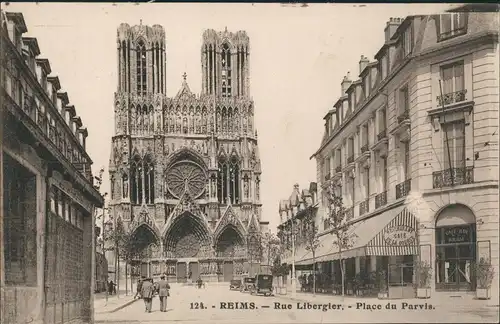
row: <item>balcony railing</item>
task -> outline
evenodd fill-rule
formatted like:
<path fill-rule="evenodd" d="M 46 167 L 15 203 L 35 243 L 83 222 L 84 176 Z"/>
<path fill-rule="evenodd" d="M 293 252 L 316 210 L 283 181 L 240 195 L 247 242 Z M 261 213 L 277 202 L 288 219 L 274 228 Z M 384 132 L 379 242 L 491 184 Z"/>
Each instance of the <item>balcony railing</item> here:
<path fill-rule="evenodd" d="M 404 111 L 397 117 L 398 123 L 402 123 L 404 120 L 409 119 L 409 112 L 410 111 L 406 110 Z"/>
<path fill-rule="evenodd" d="M 349 207 L 351 208 L 346 209 L 346 219 L 347 221 L 353 218 L 354 218 L 354 207 Z"/>
<path fill-rule="evenodd" d="M 377 140 L 379 141 L 386 137 L 386 129 L 383 130 L 377 134 Z"/>
<path fill-rule="evenodd" d="M 348 163 L 353 163 L 354 161 L 354 154 L 350 155 L 347 159 L 347 163 L 350 164 Z"/>
<path fill-rule="evenodd" d="M 385 191 L 375 196 L 375 208 L 377 209 L 387 204 L 387 191 Z"/>
<path fill-rule="evenodd" d="M 340 165 L 335 168 L 336 173 L 337 173 L 341 172 L 342 168 L 342 166 Z"/>
<path fill-rule="evenodd" d="M 433 188 L 438 188 L 449 187 L 455 185 L 459 185 L 470 184 L 474 182 L 473 166 L 468 167 L 447 169 L 441 171 L 433 172 Z"/>
<path fill-rule="evenodd" d="M 437 99 L 439 106 L 452 104 L 454 103 L 461 102 L 466 100 L 466 95 L 467 91 L 466 89 L 458 91 L 449 93 L 448 93 L 441 96 L 437 96 Z"/>
<path fill-rule="evenodd" d="M 396 199 L 402 198 L 407 196 L 411 190 L 411 179 L 408 179 L 396 185 Z"/>
<path fill-rule="evenodd" d="M 360 216 L 368 212 L 369 212 L 369 199 L 365 199 L 367 200 L 362 201 L 359 206 L 359 214 Z"/>
<path fill-rule="evenodd" d="M 361 153 L 364 153 L 368 151 L 368 144 L 366 144 L 362 146 L 361 149 Z"/>

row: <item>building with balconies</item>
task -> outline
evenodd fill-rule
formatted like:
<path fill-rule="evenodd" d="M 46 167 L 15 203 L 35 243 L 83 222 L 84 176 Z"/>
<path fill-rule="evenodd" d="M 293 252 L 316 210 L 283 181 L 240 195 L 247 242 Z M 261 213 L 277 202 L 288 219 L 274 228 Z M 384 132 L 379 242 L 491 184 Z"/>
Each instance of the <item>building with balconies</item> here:
<path fill-rule="evenodd" d="M 49 60 L 39 58 L 40 52 L 36 38 L 22 36 L 28 31 L 22 13 L 2 12 L 0 35 L 2 64 L 1 68 L 2 84 L 0 95 L 0 102 L 2 106 L 0 136 L 2 145 L 0 162 L 2 166 L 3 192 L 2 198 L 3 215 L 0 219 L 0 235 L 3 239 L 0 257 L 0 267 L 2 274 L 0 278 L 2 323 L 68 323 L 93 322 L 94 248 L 94 208 L 103 206 L 103 199 L 93 185 L 91 166 L 92 162 L 86 151 L 86 138 L 88 134 L 74 106 L 70 104 L 67 93 L 62 91 L 58 77 L 52 74 Z"/>
<path fill-rule="evenodd" d="M 324 234 L 329 232 L 325 189 L 333 185 L 341 188 L 347 219 L 357 237 L 354 246 L 341 255 L 346 260 L 347 280 L 353 280 L 356 275 L 381 270 L 388 272 L 389 294 L 393 296 L 414 296 L 414 261 L 427 261 L 432 269 L 432 293 L 455 291 L 474 291 L 477 285 L 472 265 L 482 258 L 489 260 L 496 271 L 491 296 L 498 295 L 498 128 L 499 78 L 498 13 L 449 12 L 444 14 L 389 19 L 385 28 L 385 41 L 372 62 L 362 55 L 359 64 L 358 79 L 348 74 L 342 79 L 339 99 L 325 116 L 325 134 L 319 148 L 313 155 L 317 162 L 318 205 L 317 222 Z M 322 247 L 316 254 L 321 261 L 329 260 L 328 275 L 338 275 L 340 254 L 332 250 L 333 235 L 322 235 Z M 305 255 L 298 263 L 311 263 L 311 255 Z"/>

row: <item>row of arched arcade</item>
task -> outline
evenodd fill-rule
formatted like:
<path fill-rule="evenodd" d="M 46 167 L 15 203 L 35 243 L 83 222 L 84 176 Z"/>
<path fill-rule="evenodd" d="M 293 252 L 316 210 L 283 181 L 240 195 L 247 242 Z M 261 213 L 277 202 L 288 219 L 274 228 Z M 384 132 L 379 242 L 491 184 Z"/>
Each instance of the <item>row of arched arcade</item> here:
<path fill-rule="evenodd" d="M 130 248 L 132 252 L 132 275 L 158 276 L 162 273 L 166 273 L 170 280 L 174 282 L 180 282 L 201 276 L 206 280 L 217 281 L 227 281 L 246 273 L 251 272 L 250 268 L 255 268 L 260 260 L 258 256 L 249 252 L 257 249 L 258 241 L 248 239 L 243 230 L 230 223 L 212 233 L 208 229 L 206 223 L 200 218 L 195 216 L 188 212 L 184 212 L 171 224 L 163 236 L 145 221 L 131 229 L 132 236 Z"/>

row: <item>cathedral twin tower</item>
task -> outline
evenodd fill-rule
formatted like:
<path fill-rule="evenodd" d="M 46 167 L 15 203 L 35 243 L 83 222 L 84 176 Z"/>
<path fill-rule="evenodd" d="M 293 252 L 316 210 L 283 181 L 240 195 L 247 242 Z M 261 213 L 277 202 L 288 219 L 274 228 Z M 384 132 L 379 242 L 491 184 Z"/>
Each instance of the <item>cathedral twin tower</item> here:
<path fill-rule="evenodd" d="M 186 272 L 181 269 L 169 268 L 169 262 L 175 259 L 177 264 L 183 258 L 194 258 L 201 263 L 193 269 L 206 276 L 223 266 L 202 261 L 219 257 L 234 265 L 231 271 L 226 267 L 224 278 L 245 272 L 238 260 L 249 260 L 249 238 L 259 234 L 265 223 L 261 222 L 260 184 L 261 168 L 254 121 L 254 106 L 249 93 L 249 38 L 244 31 L 236 32 L 205 30 L 201 50 L 202 76 L 202 94 L 196 95 L 191 92 L 184 73 L 181 88 L 174 97 L 167 97 L 166 68 L 167 57 L 165 31 L 160 25 L 146 26 L 141 24 L 131 27 L 126 24 L 119 25 L 117 37 L 118 88 L 115 94 L 115 133 L 113 137 L 110 164 L 111 193 L 110 212 L 114 220 L 135 236 L 139 259 L 150 263 L 150 276 L 160 272 Z M 150 260 L 164 260 L 156 264 Z"/>

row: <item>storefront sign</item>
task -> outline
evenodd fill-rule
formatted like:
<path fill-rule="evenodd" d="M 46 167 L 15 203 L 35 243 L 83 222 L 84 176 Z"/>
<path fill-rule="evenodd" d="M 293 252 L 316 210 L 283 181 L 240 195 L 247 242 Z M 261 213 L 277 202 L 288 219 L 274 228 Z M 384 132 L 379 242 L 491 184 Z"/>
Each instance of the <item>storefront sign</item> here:
<path fill-rule="evenodd" d="M 450 243 L 459 243 L 470 242 L 470 227 L 453 227 L 451 228 L 445 228 L 444 231 L 444 242 L 445 244 Z"/>
<path fill-rule="evenodd" d="M 384 240 L 387 245 L 396 246 L 411 246 L 416 244 L 416 233 L 415 229 L 409 226 L 400 225 L 396 226 L 390 227 L 384 232 L 383 236 Z"/>

